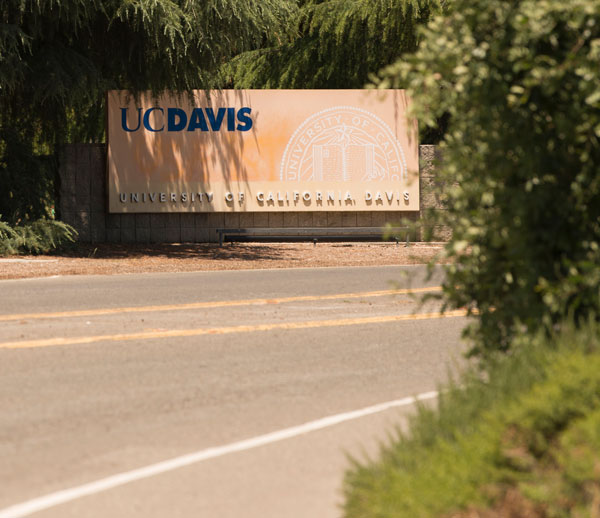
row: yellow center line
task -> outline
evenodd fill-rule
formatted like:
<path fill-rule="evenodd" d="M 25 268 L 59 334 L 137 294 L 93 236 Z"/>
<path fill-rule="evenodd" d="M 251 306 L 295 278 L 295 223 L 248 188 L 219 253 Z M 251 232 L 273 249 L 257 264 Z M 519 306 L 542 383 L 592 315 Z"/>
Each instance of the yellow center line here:
<path fill-rule="evenodd" d="M 366 297 L 374 297 L 390 295 L 415 294 L 429 292 L 442 291 L 440 286 L 422 288 L 395 290 L 387 290 L 326 295 L 319 295 L 299 296 L 282 298 L 237 300 L 200 302 L 172 305 L 159 305 L 115 308 L 103 308 L 57 312 L 37 313 L 29 313 L 0 315 L 0 322 L 5 321 L 40 319 L 65 318 L 110 315 L 125 313 L 155 312 L 166 311 L 179 311 L 193 309 L 198 309 L 275 304 L 281 304 L 291 302 L 296 302 L 343 299 L 352 299 Z"/>
<path fill-rule="evenodd" d="M 226 327 L 152 331 L 124 334 L 103 335 L 76 337 L 63 337 L 25 341 L 7 342 L 0 342 L 0 349 L 33 348 L 94 343 L 109 341 L 113 342 L 124 341 L 187 337 L 209 335 L 221 335 L 237 333 L 244 333 L 279 330 L 295 330 L 302 329 L 390 323 L 394 322 L 444 318 L 462 317 L 467 315 L 467 310 L 462 309 L 444 312 L 398 315 L 311 321 L 248 325 Z"/>

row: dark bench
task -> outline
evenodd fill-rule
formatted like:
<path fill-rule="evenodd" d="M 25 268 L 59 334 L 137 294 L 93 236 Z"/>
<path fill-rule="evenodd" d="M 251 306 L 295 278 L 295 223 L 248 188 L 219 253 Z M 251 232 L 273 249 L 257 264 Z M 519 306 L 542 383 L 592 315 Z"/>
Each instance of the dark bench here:
<path fill-rule="evenodd" d="M 226 238 L 230 241 L 257 240 L 266 240 L 271 239 L 276 241 L 289 240 L 298 241 L 311 239 L 316 246 L 318 240 L 328 241 L 351 240 L 367 240 L 380 241 L 387 235 L 396 236 L 401 232 L 406 233 L 406 246 L 410 245 L 409 236 L 411 230 L 407 227 L 306 227 L 302 228 L 292 227 L 278 227 L 276 228 L 221 228 L 215 229 L 219 236 L 219 246 L 222 246 Z M 400 240 L 395 237 L 396 243 Z"/>

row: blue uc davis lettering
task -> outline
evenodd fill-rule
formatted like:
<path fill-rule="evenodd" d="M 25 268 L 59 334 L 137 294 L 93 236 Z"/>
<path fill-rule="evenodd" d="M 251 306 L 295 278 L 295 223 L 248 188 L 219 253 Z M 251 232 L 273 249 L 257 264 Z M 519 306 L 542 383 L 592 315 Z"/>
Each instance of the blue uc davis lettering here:
<path fill-rule="evenodd" d="M 170 132 L 187 131 L 220 131 L 225 123 L 227 131 L 249 131 L 253 125 L 253 121 L 251 117 L 251 108 L 245 107 L 238 109 L 230 107 L 226 108 L 222 107 L 215 110 L 211 108 L 195 108 L 189 113 L 180 108 L 167 108 L 165 118 L 165 109 L 158 107 L 151 107 L 142 114 L 143 108 L 136 108 L 137 120 L 131 127 L 128 123 L 128 108 L 121 108 L 121 121 L 122 129 L 127 132 L 134 132 L 139 130 L 142 125 L 147 131 L 154 132 L 166 131 Z M 152 123 L 150 119 L 152 112 L 155 112 Z"/>

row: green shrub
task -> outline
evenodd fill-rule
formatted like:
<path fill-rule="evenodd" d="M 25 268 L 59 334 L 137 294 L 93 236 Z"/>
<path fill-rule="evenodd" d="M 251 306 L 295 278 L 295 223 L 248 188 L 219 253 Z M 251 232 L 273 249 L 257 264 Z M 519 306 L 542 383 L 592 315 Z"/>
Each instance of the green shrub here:
<path fill-rule="evenodd" d="M 24 253 L 35 254 L 39 254 L 46 253 L 68 243 L 74 242 L 77 234 L 76 230 L 69 225 L 59 221 L 43 219 L 39 219 L 31 223 L 24 225 L 12 227 L 5 222 L 0 220 L 0 255 L 8 255 Z"/>
<path fill-rule="evenodd" d="M 480 516 L 469 511 L 487 511 L 481 516 L 500 517 L 512 516 L 545 517 L 591 516 L 600 485 L 600 326 L 591 324 L 576 332 L 570 329 L 550 341 L 542 335 L 520 338 L 521 345 L 515 353 L 496 360 L 483 377 L 480 370 L 472 371 L 440 397 L 439 409 L 421 409 L 410 428 L 410 434 L 401 435 L 399 440 L 383 449 L 380 459 L 367 465 L 356 464 L 346 477 L 346 499 L 345 510 L 347 518 L 457 517 Z M 508 508 L 512 506 L 516 514 L 509 514 Z"/>
<path fill-rule="evenodd" d="M 19 234 L 7 223 L 0 220 L 0 255 L 9 255 L 17 253 Z"/>
<path fill-rule="evenodd" d="M 443 221 L 431 222 L 451 226 L 454 233 L 446 251 L 453 260 L 444 288 L 451 306 L 475 309 L 480 315 L 470 333 L 477 339 L 475 352 L 508 348 L 513 334 L 522 327 L 533 330 L 559 322 L 566 311 L 578 318 L 600 313 L 600 72 L 600 2 L 591 0 L 453 0 L 450 14 L 436 18 L 427 28 L 417 52 L 383 71 L 380 86 L 409 87 L 416 104 L 416 116 L 430 126 L 445 113 L 450 119 L 442 146 L 444 159 L 438 170 L 448 188 L 444 194 L 448 211 L 437 211 Z"/>

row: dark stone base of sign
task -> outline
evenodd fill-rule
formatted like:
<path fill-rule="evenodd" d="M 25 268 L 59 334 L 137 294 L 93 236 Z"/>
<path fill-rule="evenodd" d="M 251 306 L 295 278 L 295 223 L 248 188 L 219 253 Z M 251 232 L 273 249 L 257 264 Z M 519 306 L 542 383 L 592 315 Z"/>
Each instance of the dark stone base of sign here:
<path fill-rule="evenodd" d="M 420 201 L 421 211 L 407 212 L 402 211 L 372 212 L 296 212 L 232 213 L 164 213 L 142 214 L 111 214 L 107 213 L 106 164 L 106 148 L 104 144 L 74 144 L 63 147 L 60 159 L 61 186 L 60 191 L 59 218 L 74 227 L 79 233 L 79 241 L 89 243 L 135 243 L 218 242 L 217 228 L 272 228 L 339 227 L 374 227 L 407 220 L 418 221 L 426 209 L 443 210 L 439 194 L 443 189 L 435 177 L 435 162 L 439 157 L 435 146 L 420 146 Z M 436 228 L 433 236 L 434 240 L 446 240 L 450 234 L 449 228 Z M 421 235 L 413 235 L 412 240 L 421 240 Z"/>

